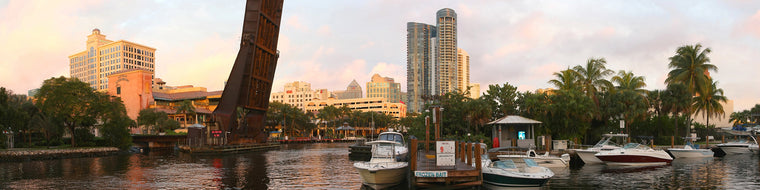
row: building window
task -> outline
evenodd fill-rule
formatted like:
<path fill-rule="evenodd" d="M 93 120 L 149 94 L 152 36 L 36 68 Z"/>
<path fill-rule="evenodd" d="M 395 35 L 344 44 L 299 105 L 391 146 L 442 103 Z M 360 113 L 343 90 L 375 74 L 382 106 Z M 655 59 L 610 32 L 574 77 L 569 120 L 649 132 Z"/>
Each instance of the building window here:
<path fill-rule="evenodd" d="M 121 89 L 122 88 L 118 87 L 116 89 L 116 94 L 119 95 L 120 95 Z"/>

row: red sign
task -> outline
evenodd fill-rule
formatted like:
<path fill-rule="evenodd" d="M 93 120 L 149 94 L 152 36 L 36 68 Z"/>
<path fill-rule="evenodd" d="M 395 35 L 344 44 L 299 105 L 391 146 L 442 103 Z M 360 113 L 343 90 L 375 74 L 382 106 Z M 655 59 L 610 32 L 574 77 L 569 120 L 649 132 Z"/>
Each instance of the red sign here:
<path fill-rule="evenodd" d="M 220 137 L 222 133 L 222 131 L 220 130 L 213 130 L 211 131 L 212 137 Z"/>

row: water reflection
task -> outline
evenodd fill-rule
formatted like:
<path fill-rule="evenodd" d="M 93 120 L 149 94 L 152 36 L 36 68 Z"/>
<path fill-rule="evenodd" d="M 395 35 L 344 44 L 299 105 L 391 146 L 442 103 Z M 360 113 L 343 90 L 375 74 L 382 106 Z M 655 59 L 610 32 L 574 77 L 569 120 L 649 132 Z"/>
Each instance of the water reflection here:
<path fill-rule="evenodd" d="M 361 180 L 348 157 L 348 144 L 335 144 L 307 144 L 285 145 L 279 150 L 242 154 L 198 156 L 169 151 L 154 151 L 141 154 L 131 154 L 92 158 L 77 158 L 56 160 L 0 163 L 0 189 L 304 189 L 361 189 Z M 675 189 L 760 189 L 760 159 L 758 155 L 744 154 L 716 158 L 696 159 L 676 159 L 669 165 L 655 167 L 633 168 L 618 168 L 601 165 L 590 165 L 565 169 L 553 170 L 556 174 L 543 189 L 650 189 L 654 188 Z M 405 184 L 397 188 L 407 188 Z"/>

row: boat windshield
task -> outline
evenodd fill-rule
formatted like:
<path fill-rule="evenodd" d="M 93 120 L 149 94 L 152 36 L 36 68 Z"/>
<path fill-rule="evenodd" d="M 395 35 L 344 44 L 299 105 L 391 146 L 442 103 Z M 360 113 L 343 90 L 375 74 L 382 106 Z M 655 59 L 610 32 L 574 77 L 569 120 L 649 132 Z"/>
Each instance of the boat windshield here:
<path fill-rule="evenodd" d="M 539 165 L 532 159 L 523 159 L 527 166 L 533 167 L 537 167 Z"/>
<path fill-rule="evenodd" d="M 493 165 L 497 168 L 507 169 L 511 169 L 516 168 L 516 167 L 515 163 L 511 160 L 502 160 L 498 161 L 495 161 Z"/>
<path fill-rule="evenodd" d="M 606 145 L 616 146 L 620 146 L 619 144 L 615 142 L 615 137 L 619 137 L 618 139 L 626 139 L 624 138 L 628 136 L 626 135 L 617 134 L 613 135 L 606 135 L 598 142 L 593 146 L 596 147 L 602 147 Z M 619 140 L 617 141 L 621 141 L 623 140 Z"/>
<path fill-rule="evenodd" d="M 627 144 L 622 148 L 627 149 L 650 149 L 649 147 L 638 143 L 629 143 Z"/>
<path fill-rule="evenodd" d="M 399 143 L 404 144 L 403 139 L 403 138 L 400 134 L 388 133 L 384 133 L 386 134 L 382 134 L 379 136 L 379 140 L 381 140 L 394 141 Z"/>

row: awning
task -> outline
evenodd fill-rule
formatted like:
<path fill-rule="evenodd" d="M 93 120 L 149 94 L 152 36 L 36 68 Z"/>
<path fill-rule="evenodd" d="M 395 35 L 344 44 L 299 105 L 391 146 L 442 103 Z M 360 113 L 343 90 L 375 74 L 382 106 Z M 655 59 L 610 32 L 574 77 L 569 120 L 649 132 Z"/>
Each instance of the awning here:
<path fill-rule="evenodd" d="M 526 118 L 516 115 L 510 115 L 503 117 L 488 123 L 486 123 L 490 125 L 495 124 L 541 124 L 542 122 Z"/>

